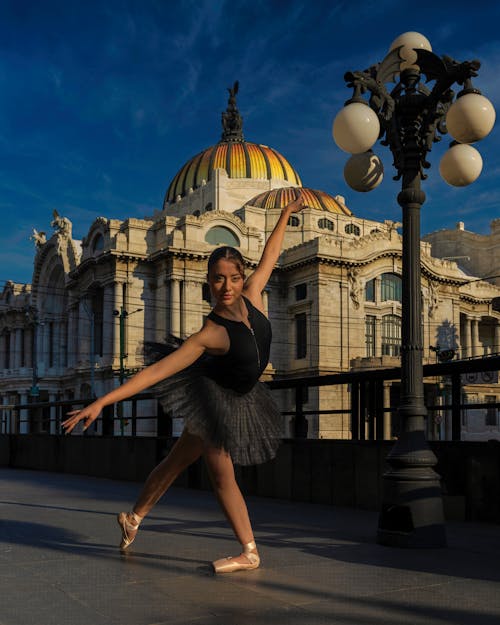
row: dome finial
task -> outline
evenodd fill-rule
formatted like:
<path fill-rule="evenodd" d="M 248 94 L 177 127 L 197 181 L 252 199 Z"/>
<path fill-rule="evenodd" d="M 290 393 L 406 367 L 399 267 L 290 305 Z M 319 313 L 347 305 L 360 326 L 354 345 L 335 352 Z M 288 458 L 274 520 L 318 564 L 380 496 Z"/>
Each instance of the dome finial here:
<path fill-rule="evenodd" d="M 239 86 L 239 82 L 235 81 L 233 87 L 228 88 L 229 95 L 228 104 L 226 111 L 222 113 L 222 125 L 223 129 L 221 141 L 226 142 L 243 142 L 244 140 L 242 129 L 243 121 L 236 104 L 236 95 L 238 92 Z"/>

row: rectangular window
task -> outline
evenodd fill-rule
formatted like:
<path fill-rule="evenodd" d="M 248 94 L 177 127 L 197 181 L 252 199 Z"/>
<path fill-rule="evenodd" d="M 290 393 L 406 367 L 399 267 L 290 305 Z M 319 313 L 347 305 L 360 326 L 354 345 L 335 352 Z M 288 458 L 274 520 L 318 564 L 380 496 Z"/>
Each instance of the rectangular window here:
<path fill-rule="evenodd" d="M 368 302 L 375 302 L 375 280 L 373 279 L 366 282 L 365 289 L 365 300 Z"/>
<path fill-rule="evenodd" d="M 365 337 L 366 353 L 366 357 L 375 357 L 375 335 L 376 321 L 376 317 L 371 315 L 367 315 L 365 322 Z"/>
<path fill-rule="evenodd" d="M 401 349 L 401 318 L 395 315 L 387 315 L 382 318 L 382 330 L 381 334 L 382 350 L 382 355 L 393 356 L 399 356 Z"/>
<path fill-rule="evenodd" d="M 302 283 L 295 286 L 295 297 L 296 301 L 298 301 L 306 299 L 307 295 L 307 285 L 306 283 Z"/>
<path fill-rule="evenodd" d="M 296 358 L 298 359 L 305 358 L 307 354 L 307 317 L 306 313 L 300 313 L 295 316 L 296 342 Z"/>
<path fill-rule="evenodd" d="M 494 406 L 487 406 L 486 412 L 485 425 L 490 426 L 496 426 L 498 422 L 498 408 Z M 497 402 L 497 396 L 487 395 L 489 396 L 485 396 L 485 402 L 488 404 L 492 404 Z"/>

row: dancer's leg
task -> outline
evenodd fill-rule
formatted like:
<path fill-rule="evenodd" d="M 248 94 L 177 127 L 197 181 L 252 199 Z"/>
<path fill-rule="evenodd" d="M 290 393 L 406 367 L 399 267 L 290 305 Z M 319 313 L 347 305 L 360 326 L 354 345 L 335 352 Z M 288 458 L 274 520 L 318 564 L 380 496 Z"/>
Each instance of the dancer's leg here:
<path fill-rule="evenodd" d="M 165 459 L 157 465 L 149 475 L 133 508 L 133 512 L 142 518 L 146 516 L 152 508 L 180 474 L 184 470 L 201 456 L 203 452 L 203 440 L 185 430 Z"/>
<path fill-rule="evenodd" d="M 122 539 L 120 547 L 125 550 L 134 540 L 141 522 L 182 471 L 199 458 L 203 451 L 203 443 L 200 438 L 184 430 L 181 436 L 165 459 L 150 473 L 131 512 L 127 513 L 123 512 L 118 515 L 118 523 L 122 530 Z"/>
<path fill-rule="evenodd" d="M 225 451 L 211 447 L 205 449 L 204 456 L 215 493 L 227 518 L 228 519 L 237 538 L 243 547 L 243 553 L 236 557 L 226 558 L 213 563 L 216 572 L 230 572 L 246 568 L 257 568 L 260 561 L 258 555 L 247 507 L 235 478 L 234 468 L 230 455 Z"/>

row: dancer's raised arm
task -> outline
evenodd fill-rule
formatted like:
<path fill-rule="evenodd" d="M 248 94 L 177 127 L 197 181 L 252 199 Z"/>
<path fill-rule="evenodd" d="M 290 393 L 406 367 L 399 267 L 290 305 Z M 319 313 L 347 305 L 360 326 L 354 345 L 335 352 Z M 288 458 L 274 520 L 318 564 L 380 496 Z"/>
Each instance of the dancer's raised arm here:
<path fill-rule="evenodd" d="M 301 211 L 304 207 L 304 201 L 301 193 L 299 192 L 298 198 L 283 208 L 280 216 L 273 230 L 266 243 L 260 260 L 256 269 L 245 282 L 244 291 L 245 294 L 257 307 L 262 308 L 262 300 L 261 295 L 271 275 L 280 254 L 288 221 L 292 214 Z"/>

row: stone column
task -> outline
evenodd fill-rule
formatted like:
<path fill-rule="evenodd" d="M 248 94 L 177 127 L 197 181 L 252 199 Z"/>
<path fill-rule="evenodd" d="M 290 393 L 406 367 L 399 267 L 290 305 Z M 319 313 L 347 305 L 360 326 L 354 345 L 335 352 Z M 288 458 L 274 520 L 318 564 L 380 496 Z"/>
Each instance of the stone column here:
<path fill-rule="evenodd" d="M 75 302 L 72 306 L 69 313 L 68 334 L 68 366 L 75 366 L 79 359 L 78 323 L 78 317 L 79 313 L 78 308 L 78 304 Z"/>
<path fill-rule="evenodd" d="M 170 282 L 170 295 L 171 299 L 170 306 L 171 314 L 170 327 L 170 331 L 174 336 L 179 337 L 181 332 L 180 319 L 180 282 L 178 279 L 172 278 Z"/>
<path fill-rule="evenodd" d="M 199 330 L 202 324 L 202 283 L 194 280 L 183 281 L 183 290 L 181 320 L 181 329 L 183 337 L 188 336 Z"/>
<path fill-rule="evenodd" d="M 58 366 L 63 369 L 67 367 L 68 335 L 68 327 L 67 317 L 66 317 L 60 321 L 59 326 L 59 334 L 58 357 Z"/>
<path fill-rule="evenodd" d="M 52 347 L 53 353 L 53 368 L 57 370 L 60 366 L 61 361 L 60 356 L 60 352 L 62 340 L 61 327 L 61 320 L 53 321 L 53 326 L 52 339 L 53 343 Z"/>
<path fill-rule="evenodd" d="M 114 346 L 115 334 L 118 328 L 115 317 L 113 313 L 115 309 L 115 284 L 109 283 L 104 286 L 103 293 L 103 363 L 107 365 L 112 364 L 114 355 Z"/>
<path fill-rule="evenodd" d="M 39 340 L 38 344 L 40 348 L 38 352 L 39 356 L 39 360 L 43 363 L 44 368 L 43 369 L 45 375 L 49 367 L 49 360 L 50 338 L 50 331 L 49 329 L 50 319 L 46 319 L 45 321 L 39 324 L 38 328 L 40 332 Z"/>
<path fill-rule="evenodd" d="M 0 369 L 4 369 L 5 367 L 5 363 L 6 341 L 6 336 L 4 332 L 0 333 Z"/>
<path fill-rule="evenodd" d="M 471 327 L 472 335 L 471 339 L 472 357 L 476 357 L 480 355 L 479 336 L 479 319 L 472 319 L 471 323 Z"/>
<path fill-rule="evenodd" d="M 24 347 L 23 342 L 22 329 L 17 327 L 14 331 L 15 339 L 14 363 L 14 368 L 18 370 L 21 366 L 22 358 L 22 354 Z"/>
<path fill-rule="evenodd" d="M 82 298 L 79 302 L 79 345 L 81 360 L 85 362 L 90 362 L 91 344 L 90 346 L 91 338 L 91 322 L 90 313 L 91 309 L 89 300 L 86 298 Z"/>
<path fill-rule="evenodd" d="M 461 339 L 462 351 L 462 357 L 471 357 L 471 320 L 469 316 L 465 316 L 464 330 L 463 343 Z"/>
<path fill-rule="evenodd" d="M 500 354 L 500 322 L 497 321 L 497 323 L 494 329 L 494 341 L 493 352 L 497 354 Z"/>
<path fill-rule="evenodd" d="M 114 321 L 113 326 L 113 341 L 112 360 L 114 368 L 119 366 L 120 348 L 120 319 L 119 315 L 122 307 L 124 305 L 122 293 L 123 289 L 123 285 L 119 282 L 114 282 L 114 293 L 113 317 Z"/>
<path fill-rule="evenodd" d="M 168 287 L 166 282 L 162 273 L 157 282 L 157 286 L 154 294 L 155 308 L 155 317 L 154 340 L 162 342 L 164 341 L 167 335 L 167 319 L 166 309 L 168 308 L 167 293 Z"/>
<path fill-rule="evenodd" d="M 16 365 L 15 363 L 16 359 L 16 331 L 15 329 L 11 329 L 10 334 L 10 350 L 9 369 L 14 369 Z"/>
<path fill-rule="evenodd" d="M 33 331 L 31 327 L 25 327 L 24 339 L 25 367 L 29 368 L 33 367 L 32 341 L 32 335 Z"/>

